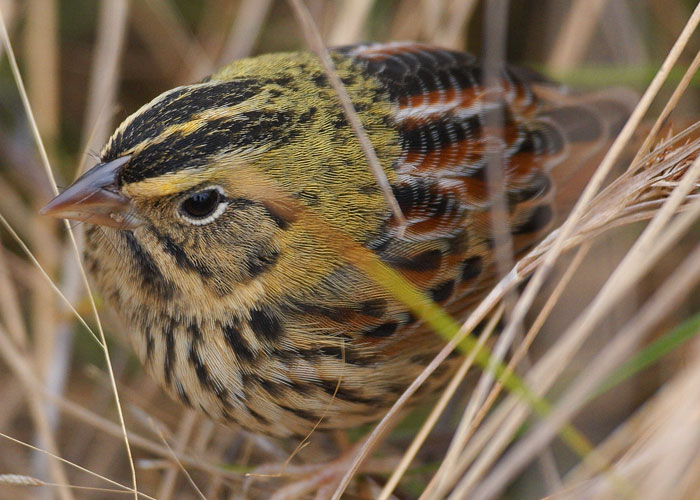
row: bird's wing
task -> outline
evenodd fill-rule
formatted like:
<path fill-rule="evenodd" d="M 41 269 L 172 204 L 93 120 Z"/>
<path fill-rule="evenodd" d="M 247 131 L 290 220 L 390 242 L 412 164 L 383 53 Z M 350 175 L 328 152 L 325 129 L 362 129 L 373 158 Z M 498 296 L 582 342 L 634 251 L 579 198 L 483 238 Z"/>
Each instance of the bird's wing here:
<path fill-rule="evenodd" d="M 490 162 L 502 167 L 502 189 L 508 210 L 508 220 L 515 256 L 520 255 L 539 241 L 551 228 L 556 216 L 569 208 L 554 194 L 574 178 L 579 189 L 589 176 L 578 176 L 623 124 L 635 97 L 628 91 L 613 91 L 582 96 L 571 95 L 532 72 L 514 67 L 502 68 L 495 85 L 484 85 L 484 68 L 470 55 L 415 43 L 391 43 L 362 45 L 338 48 L 335 52 L 352 58 L 367 72 L 382 83 L 395 106 L 392 119 L 400 139 L 401 153 L 392 165 L 399 177 L 392 189 L 409 223 L 405 235 L 399 236 L 399 226 L 393 218 L 387 218 L 385 232 L 368 244 L 384 261 L 400 271 L 421 289 L 427 291 L 437 302 L 452 303 L 493 284 L 491 202 L 489 194 L 487 168 Z"/>

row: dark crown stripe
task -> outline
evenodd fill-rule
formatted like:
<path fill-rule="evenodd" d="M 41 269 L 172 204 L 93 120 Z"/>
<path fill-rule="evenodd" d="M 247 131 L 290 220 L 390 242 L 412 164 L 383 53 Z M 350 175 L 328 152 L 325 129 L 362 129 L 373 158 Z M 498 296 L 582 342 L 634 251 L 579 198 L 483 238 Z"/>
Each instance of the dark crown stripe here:
<path fill-rule="evenodd" d="M 158 136 L 169 126 L 185 123 L 191 120 L 192 116 L 204 110 L 219 107 L 234 106 L 256 95 L 260 90 L 262 82 L 252 79 L 239 79 L 233 81 L 182 87 L 173 90 L 158 99 L 130 120 L 126 127 L 111 140 L 103 154 L 103 161 L 109 161 L 118 157 L 121 152 L 126 151 L 143 142 Z"/>
<path fill-rule="evenodd" d="M 184 169 L 201 167 L 209 163 L 212 157 L 226 150 L 242 149 L 249 146 L 265 144 L 280 144 L 293 138 L 294 130 L 287 127 L 292 121 L 291 113 L 279 111 L 249 111 L 230 116 L 208 120 L 196 130 L 185 134 L 179 131 L 167 135 L 145 145 L 130 161 L 120 174 L 119 184 L 136 182 L 149 178 Z"/>

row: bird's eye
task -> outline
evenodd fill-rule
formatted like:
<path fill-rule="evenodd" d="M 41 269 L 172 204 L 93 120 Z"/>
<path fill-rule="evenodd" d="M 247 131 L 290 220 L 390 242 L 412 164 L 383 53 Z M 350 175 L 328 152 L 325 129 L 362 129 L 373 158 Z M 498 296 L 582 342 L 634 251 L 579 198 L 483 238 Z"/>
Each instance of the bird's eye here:
<path fill-rule="evenodd" d="M 180 203 L 179 210 L 179 215 L 186 221 L 194 225 L 204 225 L 213 221 L 223 213 L 228 203 L 224 196 L 223 188 L 215 186 L 192 194 Z"/>

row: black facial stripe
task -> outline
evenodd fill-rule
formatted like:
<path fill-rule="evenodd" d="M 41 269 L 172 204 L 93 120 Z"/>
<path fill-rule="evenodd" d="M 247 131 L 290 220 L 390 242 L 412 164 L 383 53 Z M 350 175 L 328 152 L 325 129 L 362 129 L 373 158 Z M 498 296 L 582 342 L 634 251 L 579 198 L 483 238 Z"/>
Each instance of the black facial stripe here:
<path fill-rule="evenodd" d="M 250 280 L 258 276 L 273 266 L 277 261 L 279 257 L 279 252 L 273 249 L 269 249 L 265 247 L 261 247 L 257 253 L 250 254 L 244 263 L 245 269 Z"/>
<path fill-rule="evenodd" d="M 176 291 L 174 284 L 166 279 L 147 250 L 141 246 L 134 235 L 132 231 L 120 231 L 119 234 L 123 237 L 127 247 L 131 254 L 135 264 L 139 269 L 138 275 L 141 277 L 143 287 L 165 299 L 171 299 Z"/>
<path fill-rule="evenodd" d="M 277 316 L 267 307 L 262 307 L 259 309 L 250 309 L 250 326 L 257 335 L 268 340 L 273 341 L 278 340 L 283 333 L 283 328 Z"/>
<path fill-rule="evenodd" d="M 212 276 L 212 272 L 207 266 L 202 263 L 194 261 L 188 257 L 188 256 L 181 246 L 176 243 L 173 239 L 166 235 L 161 234 L 158 230 L 151 226 L 149 227 L 150 231 L 154 233 L 161 244 L 165 252 L 174 257 L 177 265 L 182 268 L 195 272 L 204 278 L 208 278 Z"/>
<path fill-rule="evenodd" d="M 222 325 L 222 330 L 227 341 L 233 352 L 240 361 L 247 362 L 252 361 L 255 357 L 255 355 L 248 344 L 243 338 L 239 328 L 240 326 L 237 321 L 233 322 L 233 323 Z"/>

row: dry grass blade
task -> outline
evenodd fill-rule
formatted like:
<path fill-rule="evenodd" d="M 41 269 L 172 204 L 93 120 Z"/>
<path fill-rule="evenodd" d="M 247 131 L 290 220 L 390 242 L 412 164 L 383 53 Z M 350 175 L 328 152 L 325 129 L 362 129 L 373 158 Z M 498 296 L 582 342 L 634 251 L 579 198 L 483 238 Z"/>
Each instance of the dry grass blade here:
<path fill-rule="evenodd" d="M 666 124 L 668 119 L 690 84 L 692 79 L 700 68 L 700 52 L 698 52 L 671 96 L 649 132 L 633 161 L 631 166 L 641 165 L 641 157 L 650 149 L 660 130 Z"/>
<path fill-rule="evenodd" d="M 106 434 L 118 438 L 123 437 L 123 430 L 122 426 L 107 420 L 72 402 L 43 391 L 42 385 L 33 372 L 33 367 L 27 358 L 20 353 L 10 341 L 0 326 L 0 355 L 17 376 L 28 394 L 39 394 L 57 406 L 65 413 L 88 425 L 93 426 Z M 183 463 L 208 473 L 216 477 L 222 476 L 241 477 L 240 472 L 229 472 L 212 465 L 200 458 L 182 454 L 178 454 L 178 459 Z M 173 451 L 135 433 L 131 433 L 130 440 L 134 445 L 162 457 L 170 457 Z M 13 437 L 2 434 L 5 438 L 16 441 Z M 60 457 L 56 456 L 56 460 L 65 461 Z M 94 475 L 90 470 L 84 471 Z M 130 487 L 128 491 L 134 491 Z M 76 464 L 72 464 L 79 468 Z"/>
<path fill-rule="evenodd" d="M 697 409 L 699 405 L 696 389 L 700 372 L 698 344 L 696 340 L 690 347 L 692 355 L 681 373 L 648 402 L 619 429 L 599 447 L 600 453 L 615 459 L 615 470 L 617 475 L 629 478 L 630 482 L 640 485 L 640 490 L 650 494 L 646 498 L 671 499 L 692 498 L 694 492 L 698 491 L 697 457 L 698 443 Z M 611 498 L 613 491 L 606 478 L 598 474 L 593 464 L 585 462 L 570 474 L 567 481 L 568 486 L 556 499 L 578 498 L 584 492 L 590 492 L 601 498 Z"/>
<path fill-rule="evenodd" d="M 165 446 L 169 451 L 178 468 L 182 471 L 187 480 L 196 492 L 199 497 L 206 500 L 206 498 L 182 463 L 178 458 L 176 451 L 174 451 L 163 434 L 161 426 L 155 423 L 151 419 L 151 425 Z M 178 451 L 182 452 L 186 446 L 189 438 L 197 419 L 195 413 L 190 411 L 181 424 L 180 430 L 178 433 L 176 446 Z M 176 480 L 176 469 L 170 469 L 167 473 L 162 483 L 156 498 L 163 500 L 171 498 L 174 492 Z"/>
<path fill-rule="evenodd" d="M 219 59 L 219 64 L 226 64 L 236 59 L 249 56 L 259 35 L 264 22 L 269 13 L 272 4 L 272 0 L 243 0 L 238 9 L 235 20 L 232 24 Z"/>
<path fill-rule="evenodd" d="M 120 488 L 120 490 L 112 490 L 98 489 L 98 491 L 106 491 L 124 493 L 133 493 L 132 489 L 108 478 L 94 472 L 66 459 L 14 438 L 0 432 L 0 436 L 19 445 L 26 447 L 34 451 L 42 453 L 73 467 L 92 476 L 109 483 Z M 48 484 L 38 479 L 23 475 L 9 474 L 2 474 L 0 477 L 0 482 L 5 482 L 16 481 L 16 485 L 37 486 Z M 155 500 L 154 498 L 139 491 L 138 495 L 149 500 Z M 42 484 L 18 484 L 24 482 L 28 483 L 37 482 Z M 75 488 L 77 487 L 70 485 L 65 486 Z"/>
<path fill-rule="evenodd" d="M 421 446 L 422 446 L 438 419 L 445 409 L 469 370 L 473 365 L 476 349 L 470 355 L 466 356 L 464 360 L 441 395 L 430 414 L 404 454 L 400 462 L 383 488 L 378 500 L 388 500 L 394 490 Z M 488 324 L 480 336 L 477 346 L 480 348 L 488 340 L 495 329 L 503 314 L 502 306 L 492 316 Z"/>
<path fill-rule="evenodd" d="M 28 90 L 37 111 L 37 121 L 39 129 L 50 144 L 54 143 L 58 129 L 59 119 L 58 48 L 57 11 L 55 0 L 28 0 L 27 5 L 27 16 L 28 22 L 25 39 L 28 65 L 27 72 L 30 76 L 29 80 L 30 86 Z"/>
<path fill-rule="evenodd" d="M 449 14 L 447 19 L 443 24 L 440 29 L 435 32 L 430 42 L 443 47 L 455 49 L 462 49 L 464 45 L 463 37 L 466 26 L 468 26 L 477 6 L 477 0 L 453 0 L 448 10 Z"/>
<path fill-rule="evenodd" d="M 34 138 L 40 153 L 43 165 L 50 180 L 53 193 L 58 195 L 58 190 L 42 140 L 25 90 L 6 27 L 5 21 L 0 11 L 0 25 L 2 37 L 16 84 L 21 96 L 26 115 L 29 121 Z M 90 292 L 90 287 L 84 269 L 80 266 L 81 275 L 86 289 L 90 298 L 92 309 L 96 319 L 100 336 L 101 345 L 104 351 L 106 363 L 109 369 L 116 404 L 122 427 L 125 445 L 131 469 L 134 493 L 137 498 L 136 470 L 134 466 L 122 412 L 107 345 L 95 302 Z M 76 240 L 69 223 L 64 221 L 75 252 L 75 256 L 80 262 L 80 254 Z M 68 494 L 64 490 L 60 490 L 64 495 Z"/>
<path fill-rule="evenodd" d="M 700 4 L 694 11 L 676 42 L 623 129 L 602 161 L 600 166 L 586 188 L 561 230 L 553 247 L 542 266 L 528 286 L 518 305 L 518 316 L 522 316 L 532 302 L 533 295 L 541 287 L 541 281 L 554 261 L 558 257 L 562 242 L 569 234 L 583 214 L 586 207 L 600 187 L 612 168 L 623 148 L 629 141 L 634 130 L 639 124 L 643 115 L 648 109 L 653 99 L 656 95 L 687 44 L 690 37 L 695 31 L 700 21 Z"/>
<path fill-rule="evenodd" d="M 126 491 L 113 489 L 85 486 L 61 484 L 46 482 L 30 476 L 14 474 L 0 474 L 0 484 L 3 484 L 18 487 L 52 487 L 69 488 L 73 490 L 90 491 L 123 494 L 128 494 L 132 492 Z M 145 497 L 149 499 L 153 497 Z"/>
<path fill-rule="evenodd" d="M 119 70 L 119 65 L 125 41 L 128 16 L 128 2 L 124 0 L 101 2 L 97 41 L 94 55 L 83 130 L 91 132 L 82 139 L 82 151 L 98 151 L 106 141 L 111 133 L 113 111 L 116 93 Z M 88 155 L 83 155 L 82 163 L 78 170 L 79 174 L 85 169 L 83 165 Z"/>
<path fill-rule="evenodd" d="M 2 320 L 14 342 L 21 348 L 26 348 L 28 342 L 26 329 L 24 325 L 17 290 L 10 276 L 8 264 L 5 257 L 5 249 L 0 239 L 0 312 L 2 316 Z"/>
<path fill-rule="evenodd" d="M 376 0 L 344 0 L 329 35 L 328 40 L 329 45 L 340 45 L 352 43 L 356 43 L 362 39 L 362 31 L 365 25 L 369 13 Z"/>
<path fill-rule="evenodd" d="M 570 9 L 567 18 L 561 27 L 558 38 L 552 45 L 553 51 L 550 57 L 550 67 L 555 71 L 565 71 L 574 67 L 579 64 L 587 48 L 608 1 L 609 0 L 576 0 Z"/>
<path fill-rule="evenodd" d="M 600 188 L 613 167 L 615 162 L 628 142 L 662 85 L 700 21 L 700 5 L 698 5 L 692 15 L 682 33 L 669 53 L 664 63 L 645 93 L 588 184 L 568 217 L 554 238 L 550 238 L 552 245 L 545 255 L 514 308 L 510 323 L 502 334 L 506 336 L 512 335 L 511 331 L 516 329 L 525 316 L 542 286 L 545 278 L 551 271 L 555 262 L 559 257 L 564 249 L 565 241 L 570 237 L 579 221 L 586 211 L 588 205 Z"/>
<path fill-rule="evenodd" d="M 528 375 L 529 383 L 539 391 L 547 390 L 555 381 L 556 377 L 571 360 L 574 352 L 578 349 L 586 335 L 590 334 L 597 321 L 643 276 L 646 271 L 688 229 L 698 215 L 700 204 L 696 202 L 694 208 L 681 215 L 665 233 L 663 238 L 658 239 L 658 229 L 665 227 L 668 219 L 675 211 L 689 190 L 693 189 L 699 171 L 700 161 L 695 161 L 692 167 L 685 173 L 684 183 L 678 187 L 623 261 L 616 269 L 604 287 L 584 313 L 575 321 L 567 332 Z M 489 462 L 483 452 L 480 458 L 481 465 L 473 470 L 462 483 L 464 489 L 474 484 Z M 506 434 L 515 431 L 524 415 L 513 416 L 512 425 L 501 430 L 500 448 L 508 442 Z M 651 249 L 647 246 L 653 241 L 655 245 Z M 638 262 L 642 256 L 644 261 Z M 491 445 L 495 451 L 495 443 Z M 492 453 L 491 460 L 496 457 Z"/>
<path fill-rule="evenodd" d="M 566 222 L 557 234 L 552 247 L 545 255 L 514 311 L 512 322 L 503 334 L 508 335 L 508 328 L 513 329 L 522 320 L 551 269 L 555 261 L 563 250 L 565 240 L 569 237 L 578 221 L 584 213 L 588 204 L 597 192 L 638 125 L 674 64 L 700 21 L 700 6 L 698 6 L 654 79 L 623 129 L 583 193 Z M 403 394 L 378 426 L 380 429 L 386 418 L 394 416 L 395 412 L 435 369 L 464 337 L 486 314 L 510 287 L 522 277 L 517 273 L 511 273 L 502 280 L 472 313 L 455 337 L 426 368 L 423 372 Z M 358 456 L 336 491 L 335 498 L 339 498 L 340 492 L 346 488 L 352 476 L 368 453 L 363 450 Z M 368 449 L 375 441 L 379 432 L 375 429 L 368 440 Z"/>
<path fill-rule="evenodd" d="M 613 369 L 631 353 L 635 345 L 694 287 L 700 278 L 700 246 L 684 261 L 633 319 L 627 324 L 594 362 L 586 373 L 581 375 L 560 401 L 554 411 L 525 438 L 517 443 L 496 468 L 473 493 L 473 497 L 480 500 L 492 498 L 500 492 L 517 471 L 521 469 L 537 450 L 554 437 L 559 427 L 571 419 L 581 406 L 587 402 L 589 396 Z M 658 498 L 658 496 L 646 490 L 643 498 Z M 700 216 L 700 203 L 696 203 L 694 218 Z"/>
<path fill-rule="evenodd" d="M 668 219 L 675 211 L 682 200 L 693 187 L 700 172 L 700 161 L 695 161 L 692 166 L 686 173 L 683 181 L 674 192 L 627 256 L 615 271 L 594 301 L 572 325 L 569 330 L 545 356 L 531 372 L 528 378 L 531 385 L 541 392 L 551 387 L 557 376 L 571 359 L 587 334 L 591 332 L 596 323 L 630 288 L 663 253 L 667 251 L 690 226 L 700 213 L 700 203 L 695 202 L 692 209 L 681 215 L 669 228 L 662 239 L 658 239 L 658 228 L 665 227 Z M 468 491 L 496 454 L 481 453 L 479 468 L 475 467 L 461 482 L 461 491 Z M 513 416 L 511 425 L 504 427 L 500 433 L 501 439 L 493 441 L 490 447 L 496 452 L 496 441 L 501 449 L 509 440 L 506 434 L 514 432 L 524 415 L 520 413 Z M 647 244 L 654 240 L 654 246 L 651 250 Z M 638 262 L 643 255 L 644 261 Z"/>

